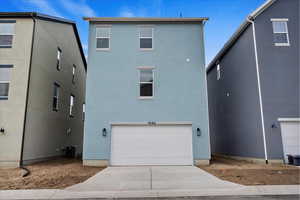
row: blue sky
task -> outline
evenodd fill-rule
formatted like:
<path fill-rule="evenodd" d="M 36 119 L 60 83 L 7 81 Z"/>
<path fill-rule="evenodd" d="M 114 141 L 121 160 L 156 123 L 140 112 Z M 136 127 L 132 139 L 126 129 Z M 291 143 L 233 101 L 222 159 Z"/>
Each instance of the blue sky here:
<path fill-rule="evenodd" d="M 249 14 L 266 0 L 0 0 L 0 12 L 17 11 L 34 11 L 56 16 L 62 17 L 76 21 L 84 48 L 86 53 L 87 47 L 88 33 L 88 23 L 82 20 L 83 16 L 118 17 L 179 17 L 180 13 L 185 17 L 208 17 L 211 19 L 206 23 L 205 34 L 206 56 L 206 61 L 208 64 L 233 33 Z"/>

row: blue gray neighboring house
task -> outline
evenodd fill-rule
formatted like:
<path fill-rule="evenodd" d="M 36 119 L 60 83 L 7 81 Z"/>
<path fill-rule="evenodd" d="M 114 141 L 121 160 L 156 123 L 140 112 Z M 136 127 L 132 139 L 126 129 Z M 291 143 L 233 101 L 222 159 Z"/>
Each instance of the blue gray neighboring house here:
<path fill-rule="evenodd" d="M 83 159 L 84 165 L 104 166 L 111 165 L 115 166 L 122 165 L 189 165 L 208 164 L 210 159 L 210 146 L 207 91 L 203 33 L 204 25 L 207 18 L 83 18 L 89 22 L 89 41 L 87 82 L 86 105 L 86 118 L 85 125 Z"/>
<path fill-rule="evenodd" d="M 282 141 L 280 126 L 278 118 L 299 118 L 300 86 L 299 77 L 300 73 L 299 56 L 299 0 L 269 0 L 251 14 L 230 39 L 209 65 L 207 69 L 208 81 L 209 106 L 211 131 L 212 153 L 239 158 L 246 158 L 271 162 L 275 162 L 282 161 L 284 155 L 282 146 L 286 141 Z"/>

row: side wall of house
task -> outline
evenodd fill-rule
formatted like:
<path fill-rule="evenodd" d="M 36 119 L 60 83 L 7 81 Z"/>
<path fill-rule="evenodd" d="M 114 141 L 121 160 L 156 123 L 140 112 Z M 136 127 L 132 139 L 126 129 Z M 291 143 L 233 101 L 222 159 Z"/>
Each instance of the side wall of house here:
<path fill-rule="evenodd" d="M 60 155 L 63 153 L 62 149 L 69 145 L 73 145 L 77 147 L 77 152 L 82 153 L 83 127 L 82 103 L 84 103 L 85 89 L 85 71 L 84 66 L 75 37 L 72 25 L 68 24 L 42 20 L 37 20 L 36 24 L 33 57 L 30 82 L 29 99 L 27 113 L 24 154 L 24 159 L 26 163 L 51 157 Z M 58 104 L 59 110 L 53 112 L 53 105 L 54 83 L 59 83 L 60 87 Z M 69 117 L 70 98 L 71 93 L 75 96 L 74 113 L 74 118 Z M 61 70 L 57 70 L 57 51 L 59 47 L 62 51 L 61 62 Z M 74 63 L 76 65 L 75 84 L 72 83 L 72 69 Z M 66 133 L 70 127 L 71 133 Z"/>
<path fill-rule="evenodd" d="M 4 99 L 0 100 L 0 128 L 4 128 L 5 132 L 0 134 L 0 166 L 9 167 L 15 167 L 19 166 L 24 121 L 26 96 L 29 67 L 31 50 L 31 46 L 33 27 L 33 19 L 13 19 L 1 18 L 0 20 L 16 20 L 15 27 L 15 34 L 13 37 L 13 43 L 12 48 L 0 48 L 0 65 L 13 65 L 13 68 L 10 68 L 10 78 L 8 99 Z"/>
<path fill-rule="evenodd" d="M 215 65 L 208 73 L 208 92 L 209 100 L 210 122 L 210 127 L 212 146 L 212 153 L 233 156 L 239 156 L 253 158 L 264 158 L 264 151 L 262 130 L 260 112 L 256 71 L 252 30 L 250 25 L 236 42 L 229 50 L 220 61 L 221 75 L 220 80 L 217 80 L 217 68 Z"/>
<path fill-rule="evenodd" d="M 256 28 L 258 52 L 261 77 L 261 81 L 262 97 L 264 113 L 267 145 L 268 154 L 270 159 L 278 159 L 282 158 L 283 154 L 280 126 L 278 122 L 278 118 L 287 118 L 300 117 L 300 83 L 299 44 L 299 14 L 300 6 L 299 0 L 278 0 L 255 19 Z M 275 46 L 273 40 L 272 18 L 288 18 L 288 28 L 289 34 L 290 46 Z"/>

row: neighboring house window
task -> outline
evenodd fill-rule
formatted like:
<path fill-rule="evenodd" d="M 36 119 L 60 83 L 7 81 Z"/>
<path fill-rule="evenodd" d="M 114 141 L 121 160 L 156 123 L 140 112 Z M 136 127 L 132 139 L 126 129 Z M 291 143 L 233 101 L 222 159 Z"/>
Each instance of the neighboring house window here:
<path fill-rule="evenodd" d="M 271 19 L 273 28 L 273 38 L 275 46 L 288 46 L 290 45 L 289 41 L 288 26 L 287 24 L 288 20 L 289 19 Z"/>
<path fill-rule="evenodd" d="M 220 80 L 221 76 L 221 72 L 220 65 L 219 63 L 217 66 L 217 80 Z"/>
<path fill-rule="evenodd" d="M 0 100 L 7 100 L 8 98 L 9 92 L 10 78 L 11 68 L 14 66 L 12 65 L 0 65 Z"/>
<path fill-rule="evenodd" d="M 59 47 L 57 50 L 57 70 L 61 70 L 61 65 L 62 51 Z"/>
<path fill-rule="evenodd" d="M 69 113 L 70 117 L 73 117 L 74 116 L 74 112 L 73 114 L 74 110 L 74 106 L 75 96 L 74 95 L 70 95 L 70 108 Z"/>
<path fill-rule="evenodd" d="M 146 69 L 146 68 L 144 69 L 138 69 L 140 70 L 139 85 L 140 94 L 140 98 L 152 98 L 153 96 L 153 90 L 154 82 L 153 84 L 154 77 L 153 70 L 152 68 Z"/>
<path fill-rule="evenodd" d="M 151 27 L 144 26 L 146 27 L 140 27 L 139 33 L 140 43 L 140 49 L 145 50 L 149 50 L 153 49 L 153 28 Z"/>
<path fill-rule="evenodd" d="M 54 83 L 54 87 L 53 102 L 53 111 L 58 111 L 59 107 L 58 104 L 59 106 L 59 95 L 60 85 L 56 83 Z"/>
<path fill-rule="evenodd" d="M 0 48 L 11 48 L 12 46 L 13 41 L 13 37 L 15 33 L 15 23 L 2 23 L 0 20 Z"/>
<path fill-rule="evenodd" d="M 74 84 L 75 83 L 75 79 L 76 67 L 77 66 L 73 65 L 72 70 L 72 83 Z"/>
<path fill-rule="evenodd" d="M 101 50 L 109 50 L 110 48 L 110 36 L 111 28 L 106 26 L 102 27 L 97 27 L 96 30 L 96 49 Z"/>
<path fill-rule="evenodd" d="M 82 111 L 83 117 L 82 118 L 84 122 L 85 119 L 85 103 L 83 103 L 82 107 Z"/>

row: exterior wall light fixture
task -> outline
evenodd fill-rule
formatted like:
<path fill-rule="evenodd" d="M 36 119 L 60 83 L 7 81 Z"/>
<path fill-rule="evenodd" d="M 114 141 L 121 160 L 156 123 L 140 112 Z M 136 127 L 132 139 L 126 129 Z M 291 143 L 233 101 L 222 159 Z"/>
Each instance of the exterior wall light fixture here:
<path fill-rule="evenodd" d="M 103 128 L 102 131 L 102 136 L 105 137 L 107 136 L 107 132 L 106 128 Z"/>
<path fill-rule="evenodd" d="M 195 129 L 197 130 L 197 136 L 200 137 L 201 136 L 201 132 L 200 128 Z"/>

